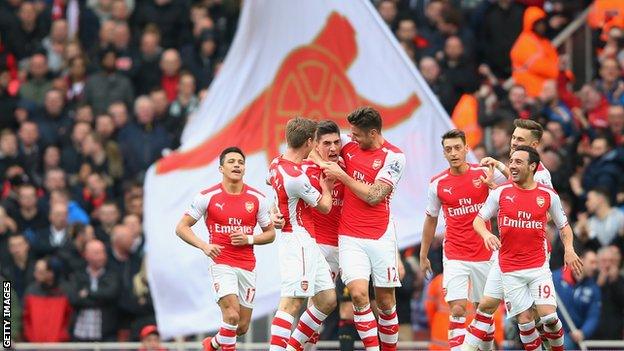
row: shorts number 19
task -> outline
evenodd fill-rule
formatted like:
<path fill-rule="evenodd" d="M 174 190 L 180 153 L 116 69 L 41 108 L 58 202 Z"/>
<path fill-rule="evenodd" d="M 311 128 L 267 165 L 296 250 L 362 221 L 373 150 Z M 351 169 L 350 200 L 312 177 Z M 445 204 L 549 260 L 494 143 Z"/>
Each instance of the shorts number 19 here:
<path fill-rule="evenodd" d="M 538 287 L 538 296 L 541 298 L 549 298 L 551 295 L 551 287 L 548 285 L 541 285 L 541 283 Z"/>

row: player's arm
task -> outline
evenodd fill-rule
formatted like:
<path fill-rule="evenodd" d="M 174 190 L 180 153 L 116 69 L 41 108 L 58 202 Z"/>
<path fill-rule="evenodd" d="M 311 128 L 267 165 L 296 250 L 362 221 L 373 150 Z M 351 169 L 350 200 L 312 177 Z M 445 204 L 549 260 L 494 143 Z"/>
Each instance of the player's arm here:
<path fill-rule="evenodd" d="M 548 212 L 559 231 L 561 240 L 564 246 L 564 261 L 565 265 L 571 268 L 577 274 L 582 274 L 582 262 L 576 253 L 573 246 L 573 237 L 574 235 L 571 227 L 569 224 L 561 203 L 559 196 L 554 193 L 550 193 L 551 199 L 551 204 Z"/>
<path fill-rule="evenodd" d="M 504 176 L 504 177 L 508 179 L 510 177 L 510 173 L 508 169 L 504 163 L 495 159 L 491 157 L 485 157 L 480 161 L 480 165 L 489 167 L 491 166 L 495 168 L 501 172 Z"/>
<path fill-rule="evenodd" d="M 221 252 L 222 246 L 218 245 L 210 244 L 206 242 L 196 235 L 193 231 L 191 227 L 198 221 L 189 214 L 185 214 L 178 223 L 176 227 L 176 235 L 188 244 L 197 248 L 201 250 L 208 256 L 213 259 L 217 257 Z"/>
<path fill-rule="evenodd" d="M 233 233 L 230 236 L 232 245 L 238 246 L 253 245 L 263 245 L 271 243 L 274 241 L 276 235 L 275 230 L 271 217 L 271 207 L 265 198 L 259 198 L 259 207 L 256 216 L 256 220 L 262 230 L 262 233 L 257 235 L 247 235 L 241 231 Z"/>
<path fill-rule="evenodd" d="M 431 265 L 428 256 L 431 244 L 435 235 L 435 231 L 437 226 L 439 212 L 441 205 L 441 203 L 437 194 L 437 183 L 430 183 L 428 189 L 428 202 L 426 210 L 426 214 L 423 226 L 420 253 L 420 267 L 423 273 L 431 272 L 432 274 Z"/>
<path fill-rule="evenodd" d="M 330 212 L 332 207 L 333 201 L 331 192 L 335 180 L 329 178 L 322 175 L 319 181 L 321 187 L 322 193 L 321 191 L 321 196 L 314 208 L 322 214 L 326 214 Z"/>
<path fill-rule="evenodd" d="M 485 203 L 473 221 L 473 228 L 482 238 L 487 249 L 492 251 L 497 250 L 501 247 L 501 241 L 487 228 L 486 221 L 493 217 L 498 211 L 499 206 L 498 201 L 501 191 L 495 190 L 490 192 Z"/>
<path fill-rule="evenodd" d="M 204 241 L 193 232 L 192 227 L 206 212 L 208 204 L 208 199 L 200 194 L 198 194 L 194 199 L 192 203 L 186 212 L 177 224 L 175 229 L 176 235 L 188 244 L 201 250 L 208 256 L 214 259 L 219 255 L 223 247 L 219 245 L 210 244 Z"/>

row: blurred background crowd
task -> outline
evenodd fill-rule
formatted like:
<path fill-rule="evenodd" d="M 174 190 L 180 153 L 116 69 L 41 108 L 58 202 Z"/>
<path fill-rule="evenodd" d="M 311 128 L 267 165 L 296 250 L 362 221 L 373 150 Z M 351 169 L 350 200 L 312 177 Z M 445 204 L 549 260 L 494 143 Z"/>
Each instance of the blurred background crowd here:
<path fill-rule="evenodd" d="M 161 156 L 179 146 L 182 130 L 217 74 L 235 33 L 241 0 L 0 0 L 0 274 L 14 283 L 14 340 L 37 341 L 101 340 L 114 341 L 138 340 L 144 326 L 156 323 L 143 261 L 143 179 L 146 169 Z M 471 126 L 469 134 L 475 156 L 507 160 L 514 118 L 538 120 L 546 130 L 539 151 L 575 231 L 575 240 L 586 266 L 582 277 L 562 272 L 563 250 L 555 228 L 547 230 L 553 247 L 551 262 L 558 291 L 579 331 L 569 334 L 570 340 L 624 338 L 624 280 L 621 269 L 624 246 L 624 86 L 624 1 L 540 0 L 378 0 L 372 2 L 445 109 L 458 125 Z M 402 251 L 407 274 L 398 295 L 403 339 L 432 340 L 432 348 L 445 347 L 448 318 L 440 284 L 442 236 L 432 247 L 431 258 L 437 277 L 427 281 L 418 270 L 418 246 Z M 586 20 L 593 33 L 591 65 L 596 75 L 583 83 L 570 71 L 569 57 L 558 52 L 551 41 L 589 6 L 594 5 Z M 336 337 L 329 322 L 324 337 Z"/>

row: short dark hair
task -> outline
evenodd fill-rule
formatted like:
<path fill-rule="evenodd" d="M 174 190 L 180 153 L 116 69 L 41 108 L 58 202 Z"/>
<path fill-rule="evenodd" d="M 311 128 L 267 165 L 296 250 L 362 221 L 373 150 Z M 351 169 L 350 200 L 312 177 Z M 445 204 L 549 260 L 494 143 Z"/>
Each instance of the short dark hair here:
<path fill-rule="evenodd" d="M 527 119 L 515 119 L 513 123 L 514 127 L 529 130 L 532 136 L 539 142 L 541 140 L 544 130 L 541 124 L 535 121 Z"/>
<path fill-rule="evenodd" d="M 612 194 L 611 196 L 612 191 L 608 188 L 603 186 L 596 186 L 590 190 L 590 192 L 594 192 L 599 195 L 602 196 L 611 206 L 611 200 Z"/>
<path fill-rule="evenodd" d="M 243 159 L 244 162 L 245 160 L 245 155 L 242 150 L 238 147 L 234 146 L 230 146 L 232 147 L 225 148 L 221 153 L 219 157 L 219 162 L 221 166 L 224 165 L 225 160 L 225 156 L 229 153 L 237 153 L 241 155 Z"/>
<path fill-rule="evenodd" d="M 348 115 L 347 119 L 350 124 L 361 129 L 366 132 L 375 129 L 381 132 L 382 126 L 382 121 L 380 113 L 372 107 L 364 106 L 366 107 L 360 107 L 356 109 Z"/>
<path fill-rule="evenodd" d="M 536 149 L 533 148 L 529 146 L 523 145 L 516 147 L 515 151 L 514 152 L 520 151 L 524 151 L 528 153 L 529 157 L 529 165 L 535 163 L 536 165 L 535 170 L 532 172 L 535 174 L 541 161 L 540 156 Z"/>
<path fill-rule="evenodd" d="M 445 139 L 453 139 L 460 138 L 465 146 L 466 142 L 466 138 L 465 134 L 462 130 L 456 129 L 452 129 L 442 135 L 442 146 L 443 144 Z"/>
<path fill-rule="evenodd" d="M 605 140 L 609 149 L 609 150 L 613 149 L 616 145 L 615 139 L 611 133 L 602 132 L 598 134 L 592 141 L 593 142 L 594 140 L 603 139 Z"/>
<path fill-rule="evenodd" d="M 318 122 L 316 132 L 316 140 L 320 140 L 320 139 L 323 135 L 330 134 L 336 134 L 340 135 L 340 130 L 337 124 L 334 122 L 330 120 L 326 120 Z"/>
<path fill-rule="evenodd" d="M 287 143 L 290 148 L 297 149 L 301 147 L 305 144 L 308 139 L 314 138 L 317 127 L 317 122 L 312 120 L 301 117 L 296 117 L 288 121 L 286 127 L 286 139 Z"/>

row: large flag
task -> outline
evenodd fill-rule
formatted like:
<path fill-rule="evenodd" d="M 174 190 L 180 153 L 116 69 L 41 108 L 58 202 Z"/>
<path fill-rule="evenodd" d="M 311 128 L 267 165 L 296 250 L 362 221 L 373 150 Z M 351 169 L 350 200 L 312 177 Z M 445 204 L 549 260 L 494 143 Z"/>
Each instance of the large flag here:
<path fill-rule="evenodd" d="M 196 193 L 220 181 L 217 156 L 224 147 L 238 145 L 248 154 L 245 182 L 271 196 L 272 192 L 265 184 L 269 161 L 283 151 L 284 127 L 288 119 L 299 116 L 333 120 L 347 132 L 346 115 L 358 106 L 370 105 L 382 112 L 384 137 L 403 150 L 407 159 L 406 169 L 392 202 L 392 212 L 396 220 L 400 245 L 404 247 L 419 241 L 424 215 L 428 182 L 431 176 L 446 167 L 441 151 L 440 135 L 452 127 L 449 118 L 368 0 L 254 0 L 244 2 L 237 33 L 223 66 L 196 114 L 190 119 L 184 131 L 181 148 L 150 167 L 146 180 L 145 223 L 149 277 L 160 331 L 166 337 L 216 330 L 221 321 L 219 309 L 214 300 L 209 273 L 209 259 L 198 250 L 183 243 L 174 233 L 175 226 Z M 256 248 L 258 275 L 254 317 L 270 314 L 278 305 L 279 281 L 276 244 Z M 207 240 L 205 225 L 200 221 L 193 229 Z"/>

